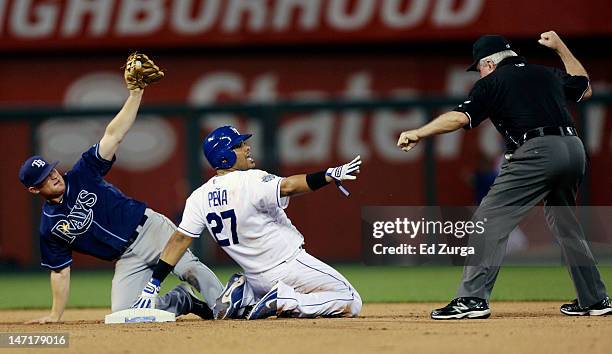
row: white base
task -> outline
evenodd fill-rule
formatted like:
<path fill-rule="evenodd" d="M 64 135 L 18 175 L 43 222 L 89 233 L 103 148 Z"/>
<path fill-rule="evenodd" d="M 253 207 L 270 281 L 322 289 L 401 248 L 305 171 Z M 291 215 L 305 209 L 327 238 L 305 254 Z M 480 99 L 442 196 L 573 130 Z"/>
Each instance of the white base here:
<path fill-rule="evenodd" d="M 136 308 L 130 308 L 132 309 L 121 310 L 105 316 L 105 324 L 130 323 L 157 322 L 174 322 L 176 319 L 174 313 L 156 309 Z"/>

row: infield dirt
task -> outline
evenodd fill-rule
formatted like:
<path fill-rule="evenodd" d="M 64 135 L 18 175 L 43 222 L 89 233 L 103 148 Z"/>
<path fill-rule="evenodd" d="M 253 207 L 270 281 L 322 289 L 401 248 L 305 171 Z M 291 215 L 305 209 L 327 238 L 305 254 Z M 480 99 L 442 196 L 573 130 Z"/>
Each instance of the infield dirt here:
<path fill-rule="evenodd" d="M 502 302 L 492 304 L 493 316 L 487 320 L 436 321 L 429 319 L 429 311 L 441 303 L 365 304 L 360 318 L 346 319 L 271 319 L 248 322 L 243 320 L 221 321 L 202 321 L 191 315 L 179 319 L 176 323 L 146 324 L 104 325 L 102 319 L 109 311 L 104 309 L 73 309 L 66 312 L 63 324 L 23 325 L 23 321 L 45 315 L 45 310 L 20 310 L 0 311 L 0 332 L 69 332 L 69 348 L 53 349 L 12 349 L 0 348 L 0 352 L 15 353 L 147 353 L 246 353 L 250 354 L 269 353 L 526 353 L 609 353 L 612 346 L 612 317 L 567 317 L 558 312 L 559 303 L 543 302 Z"/>

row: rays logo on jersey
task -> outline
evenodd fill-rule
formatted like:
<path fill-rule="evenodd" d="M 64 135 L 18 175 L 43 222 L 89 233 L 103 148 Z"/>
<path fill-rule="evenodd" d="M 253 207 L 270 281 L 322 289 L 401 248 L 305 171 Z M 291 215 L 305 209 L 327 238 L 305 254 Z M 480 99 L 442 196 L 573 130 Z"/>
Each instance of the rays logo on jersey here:
<path fill-rule="evenodd" d="M 97 197 L 95 193 L 90 193 L 85 190 L 81 190 L 78 196 L 74 206 L 71 210 L 66 219 L 62 219 L 56 223 L 52 230 L 53 234 L 61 238 L 69 243 L 73 242 L 77 236 L 87 232 L 93 222 L 93 212 L 92 208 L 97 201 Z"/>

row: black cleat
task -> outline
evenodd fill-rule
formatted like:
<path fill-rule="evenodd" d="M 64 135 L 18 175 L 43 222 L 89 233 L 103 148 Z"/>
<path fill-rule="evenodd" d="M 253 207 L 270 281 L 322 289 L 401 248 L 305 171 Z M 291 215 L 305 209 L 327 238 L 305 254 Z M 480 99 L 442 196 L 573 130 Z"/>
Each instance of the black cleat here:
<path fill-rule="evenodd" d="M 560 310 L 560 312 L 566 315 L 571 316 L 580 316 L 589 315 L 588 309 L 580 307 L 576 298 L 570 303 L 561 305 Z"/>
<path fill-rule="evenodd" d="M 571 316 L 598 316 L 607 315 L 612 313 L 612 307 L 609 296 L 601 301 L 591 306 L 587 307 L 581 307 L 575 298 L 571 303 L 563 304 L 560 308 L 560 312 L 566 315 Z"/>
<path fill-rule="evenodd" d="M 474 319 L 485 319 L 489 317 L 491 313 L 487 301 L 483 299 L 474 297 L 461 297 L 453 299 L 446 307 L 436 309 L 431 312 L 431 318 L 436 320 L 457 319 L 467 318 Z"/>
<path fill-rule="evenodd" d="M 193 300 L 191 312 L 192 313 L 196 315 L 205 320 L 210 320 L 214 319 L 213 313 L 211 309 L 208 307 L 207 303 L 196 298 L 192 298 L 192 302 Z"/>
<path fill-rule="evenodd" d="M 214 319 L 213 311 L 209 307 L 207 303 L 199 299 L 194 293 L 190 286 L 185 284 L 180 284 L 179 287 L 183 289 L 189 296 L 191 301 L 191 308 L 189 312 L 194 314 L 205 320 L 210 320 Z"/>

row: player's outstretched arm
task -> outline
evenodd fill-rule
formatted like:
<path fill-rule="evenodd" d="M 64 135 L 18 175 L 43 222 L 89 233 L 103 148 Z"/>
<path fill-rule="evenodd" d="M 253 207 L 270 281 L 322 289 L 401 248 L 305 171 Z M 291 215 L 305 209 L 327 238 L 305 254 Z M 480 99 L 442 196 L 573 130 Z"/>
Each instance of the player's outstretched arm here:
<path fill-rule="evenodd" d="M 360 173 L 360 166 L 362 162 L 360 156 L 358 156 L 350 162 L 340 166 L 311 174 L 303 174 L 290 176 L 283 179 L 280 186 L 280 197 L 293 196 L 313 191 L 318 189 L 328 184 L 334 180 L 337 185 L 345 195 L 349 195 L 348 191 L 341 185 L 341 181 L 348 180 L 354 180 L 357 178 L 356 174 Z"/>
<path fill-rule="evenodd" d="M 131 90 L 127 99 L 120 111 L 106 127 L 104 135 L 100 141 L 98 150 L 100 157 L 111 161 L 119 145 L 135 121 L 142 97 L 144 91 L 139 89 L 137 90 Z"/>
<path fill-rule="evenodd" d="M 25 324 L 40 324 L 56 322 L 60 321 L 66 306 L 69 297 L 70 281 L 70 266 L 57 271 L 51 271 L 50 280 L 52 292 L 53 300 L 52 308 L 50 314 L 41 318 L 28 321 Z"/>
<path fill-rule="evenodd" d="M 98 151 L 101 157 L 111 161 L 117 149 L 122 140 L 132 126 L 136 118 L 143 94 L 143 89 L 148 85 L 161 80 L 164 76 L 164 71 L 161 69 L 150 59 L 146 55 L 138 53 L 134 53 L 128 57 L 125 67 L 124 74 L 125 83 L 129 91 L 129 96 L 120 111 L 108 125 L 100 142 Z"/>
<path fill-rule="evenodd" d="M 133 306 L 137 308 L 155 308 L 155 302 L 160 289 L 161 284 L 190 246 L 193 240 L 193 238 L 183 234 L 179 231 L 175 231 L 170 238 L 165 247 L 156 266 L 155 266 L 152 277 L 145 287 L 142 291 L 140 296 Z"/>
<path fill-rule="evenodd" d="M 300 174 L 298 175 L 294 175 L 287 177 L 283 178 L 281 182 L 280 189 L 280 193 L 281 197 L 293 196 L 313 191 L 308 185 L 307 180 L 307 174 Z M 327 181 L 329 177 L 325 176 L 324 177 L 326 184 L 332 181 L 331 180 Z"/>
<path fill-rule="evenodd" d="M 466 114 L 461 112 L 452 111 L 442 114 L 427 124 L 418 129 L 406 131 L 402 132 L 398 140 L 397 146 L 404 151 L 408 151 L 414 148 L 421 139 L 431 136 L 451 132 L 460 129 L 470 122 Z"/>

